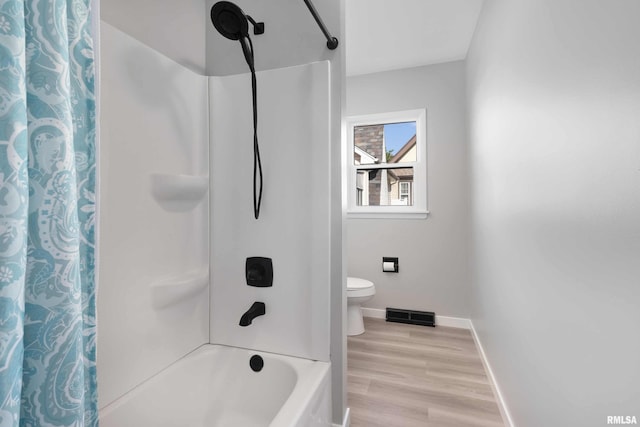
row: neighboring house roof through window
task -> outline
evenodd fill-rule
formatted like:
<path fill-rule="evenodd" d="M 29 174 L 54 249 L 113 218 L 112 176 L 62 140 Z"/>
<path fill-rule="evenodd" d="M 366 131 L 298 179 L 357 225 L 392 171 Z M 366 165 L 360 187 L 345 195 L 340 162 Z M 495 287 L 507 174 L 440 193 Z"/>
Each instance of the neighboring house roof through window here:
<path fill-rule="evenodd" d="M 412 138 L 411 137 L 400 150 L 392 156 L 388 163 L 397 163 L 401 162 L 406 155 L 410 152 L 412 148 L 416 146 L 417 139 L 415 134 Z M 412 159 L 413 162 L 416 159 Z"/>
<path fill-rule="evenodd" d="M 374 164 L 379 162 L 379 159 L 359 147 L 355 146 L 357 147 L 354 147 L 355 152 L 354 154 L 358 156 L 357 161 L 360 164 Z"/>

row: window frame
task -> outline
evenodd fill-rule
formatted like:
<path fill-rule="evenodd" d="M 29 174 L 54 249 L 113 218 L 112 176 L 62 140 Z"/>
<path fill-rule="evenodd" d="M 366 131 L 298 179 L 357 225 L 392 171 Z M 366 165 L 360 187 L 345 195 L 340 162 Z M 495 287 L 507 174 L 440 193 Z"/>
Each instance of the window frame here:
<path fill-rule="evenodd" d="M 426 124 L 426 109 L 416 109 L 384 113 L 352 116 L 346 118 L 347 131 L 347 147 L 348 151 L 347 180 L 348 191 L 347 200 L 347 218 L 361 218 L 424 219 L 428 216 L 427 203 L 427 157 Z M 381 125 L 402 122 L 416 122 L 416 162 L 393 163 L 393 167 L 386 163 L 355 165 L 355 159 L 354 128 L 360 126 Z M 357 200 L 356 177 L 359 170 L 386 169 L 385 170 L 412 167 L 414 174 L 412 185 L 413 204 L 409 206 L 388 205 L 384 206 L 357 206 Z"/>

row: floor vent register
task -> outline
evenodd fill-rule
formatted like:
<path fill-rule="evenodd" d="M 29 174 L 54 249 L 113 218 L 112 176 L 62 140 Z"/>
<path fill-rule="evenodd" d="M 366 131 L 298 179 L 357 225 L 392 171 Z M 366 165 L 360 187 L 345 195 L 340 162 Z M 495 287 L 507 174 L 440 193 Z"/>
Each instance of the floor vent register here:
<path fill-rule="evenodd" d="M 435 327 L 435 312 L 428 312 L 411 310 L 392 308 L 386 308 L 386 321 L 390 322 L 394 322 L 427 326 Z"/>

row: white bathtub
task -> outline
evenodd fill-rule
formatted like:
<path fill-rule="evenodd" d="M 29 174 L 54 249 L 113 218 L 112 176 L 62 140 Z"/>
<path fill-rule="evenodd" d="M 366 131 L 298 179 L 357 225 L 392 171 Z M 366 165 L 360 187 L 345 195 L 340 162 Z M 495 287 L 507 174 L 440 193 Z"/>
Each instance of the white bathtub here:
<path fill-rule="evenodd" d="M 330 402 L 329 367 L 328 363 L 216 345 L 204 345 L 115 401 L 100 410 L 100 427 L 303 427 L 330 426 Z M 256 354 L 264 359 L 264 368 L 256 373 L 250 368 L 249 359 Z"/>

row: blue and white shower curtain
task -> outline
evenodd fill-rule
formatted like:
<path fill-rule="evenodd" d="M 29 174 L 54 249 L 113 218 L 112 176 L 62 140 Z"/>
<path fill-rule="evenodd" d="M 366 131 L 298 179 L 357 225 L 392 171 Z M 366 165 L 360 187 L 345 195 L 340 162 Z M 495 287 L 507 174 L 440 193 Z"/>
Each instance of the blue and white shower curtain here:
<path fill-rule="evenodd" d="M 94 72 L 94 30 L 91 0 L 0 0 L 0 427 L 97 426 L 96 350 L 94 248 L 96 157 L 96 108 Z"/>

